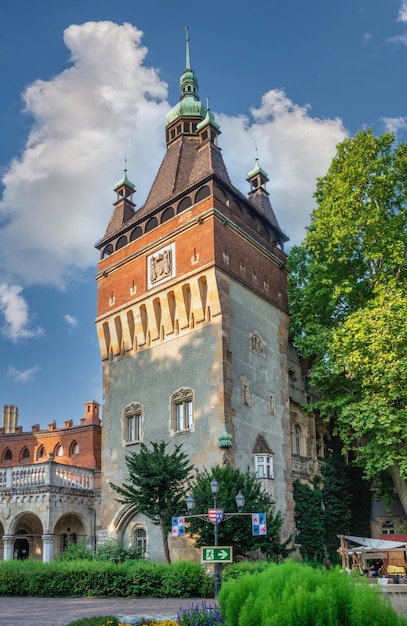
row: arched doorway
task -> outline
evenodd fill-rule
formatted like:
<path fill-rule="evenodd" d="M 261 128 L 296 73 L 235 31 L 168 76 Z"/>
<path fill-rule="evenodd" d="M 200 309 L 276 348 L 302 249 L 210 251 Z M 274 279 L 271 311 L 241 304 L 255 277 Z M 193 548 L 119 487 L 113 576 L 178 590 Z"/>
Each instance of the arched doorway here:
<path fill-rule="evenodd" d="M 42 540 L 43 528 L 40 520 L 33 513 L 24 513 L 15 521 L 14 532 L 13 558 L 18 559 L 23 559 L 32 558 L 40 560 L 42 557 Z"/>
<path fill-rule="evenodd" d="M 30 548 L 28 539 L 26 535 L 29 534 L 24 530 L 20 530 L 16 532 L 15 537 L 13 553 L 13 558 L 23 560 L 29 558 Z"/>
<path fill-rule="evenodd" d="M 54 533 L 55 537 L 54 552 L 55 557 L 59 555 L 70 546 L 79 542 L 84 542 L 87 537 L 83 521 L 81 519 L 77 514 L 72 513 L 62 516 L 55 525 Z"/>

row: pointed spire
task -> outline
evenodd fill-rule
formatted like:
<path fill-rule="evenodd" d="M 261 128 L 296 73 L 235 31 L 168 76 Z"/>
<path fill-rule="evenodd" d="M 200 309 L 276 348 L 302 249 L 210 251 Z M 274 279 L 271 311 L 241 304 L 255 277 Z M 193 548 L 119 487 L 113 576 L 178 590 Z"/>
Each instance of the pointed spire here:
<path fill-rule="evenodd" d="M 186 36 L 186 70 L 191 70 L 190 54 L 189 41 L 190 41 L 189 36 L 188 26 L 185 26 Z"/>
<path fill-rule="evenodd" d="M 198 80 L 191 66 L 190 55 L 190 40 L 188 26 L 185 27 L 186 35 L 186 67 L 180 79 L 180 102 L 169 111 L 166 117 L 167 126 L 180 116 L 197 117 L 204 118 L 204 107 L 199 99 L 198 86 Z"/>

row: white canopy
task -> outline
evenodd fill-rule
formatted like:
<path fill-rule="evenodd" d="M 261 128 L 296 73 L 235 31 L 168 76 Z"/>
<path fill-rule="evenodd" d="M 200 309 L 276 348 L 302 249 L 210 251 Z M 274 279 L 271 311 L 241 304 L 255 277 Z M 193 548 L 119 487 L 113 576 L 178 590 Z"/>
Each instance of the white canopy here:
<path fill-rule="evenodd" d="M 406 542 L 401 542 L 379 539 L 370 538 L 353 536 L 346 536 L 345 534 L 344 538 L 354 543 L 371 549 L 378 550 L 394 550 L 394 549 L 406 547 Z"/>

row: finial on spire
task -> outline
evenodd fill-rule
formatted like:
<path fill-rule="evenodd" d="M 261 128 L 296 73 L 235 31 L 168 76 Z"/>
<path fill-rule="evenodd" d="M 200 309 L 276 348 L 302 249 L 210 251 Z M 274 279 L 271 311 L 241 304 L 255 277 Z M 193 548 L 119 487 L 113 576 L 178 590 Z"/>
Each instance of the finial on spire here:
<path fill-rule="evenodd" d="M 124 161 L 124 174 L 126 178 L 127 176 L 127 155 L 125 152 Z"/>
<path fill-rule="evenodd" d="M 189 33 L 188 26 L 185 26 L 186 36 L 186 69 L 191 69 L 190 55 L 189 42 L 190 41 L 189 37 Z"/>

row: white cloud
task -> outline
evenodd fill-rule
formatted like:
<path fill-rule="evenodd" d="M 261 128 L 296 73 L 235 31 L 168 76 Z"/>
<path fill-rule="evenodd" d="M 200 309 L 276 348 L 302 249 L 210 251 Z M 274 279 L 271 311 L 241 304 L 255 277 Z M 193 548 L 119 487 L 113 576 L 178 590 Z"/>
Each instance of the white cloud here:
<path fill-rule="evenodd" d="M 399 12 L 398 17 L 398 21 L 405 22 L 407 22 L 407 0 L 402 0 L 402 3 Z"/>
<path fill-rule="evenodd" d="M 66 314 L 64 317 L 64 319 L 68 325 L 70 329 L 74 329 L 78 327 L 79 324 L 78 319 L 73 316 L 69 315 L 71 314 Z"/>
<path fill-rule="evenodd" d="M 407 117 L 400 116 L 402 117 L 391 118 L 387 117 L 380 118 L 384 124 L 386 132 L 392 132 L 396 134 L 400 130 L 407 129 Z"/>
<path fill-rule="evenodd" d="M 11 365 L 8 369 L 7 374 L 8 378 L 14 382 L 19 383 L 27 383 L 32 381 L 35 375 L 39 370 L 38 366 L 33 367 L 25 370 L 19 370 Z"/>
<path fill-rule="evenodd" d="M 103 236 L 111 215 L 114 183 L 122 177 L 122 166 L 127 153 L 128 175 L 138 190 L 134 198 L 139 207 L 144 201 L 165 151 L 164 133 L 165 115 L 171 106 L 167 102 L 167 87 L 156 70 L 144 66 L 147 49 L 141 45 L 142 32 L 129 24 L 118 25 L 111 22 L 89 22 L 82 25 L 72 25 L 65 30 L 64 39 L 71 55 L 71 66 L 49 81 L 37 80 L 24 93 L 25 111 L 34 120 L 23 153 L 12 161 L 3 178 L 5 188 L 0 207 L 0 248 L 0 283 L 21 286 L 47 284 L 62 288 L 77 272 L 97 263 L 94 242 Z M 216 115 L 222 130 L 221 145 L 232 182 L 244 192 L 248 191 L 245 175 L 253 166 L 256 142 L 261 165 L 270 175 L 269 189 L 273 206 L 280 223 L 295 243 L 301 240 L 312 208 L 316 177 L 325 174 L 338 143 L 347 135 L 341 120 L 317 119 L 312 117 L 308 106 L 295 105 L 282 91 L 272 90 L 264 95 L 259 108 L 251 110 L 251 116 L 230 117 L 226 114 Z M 36 335 L 41 331 L 31 327 L 27 306 L 19 287 L 4 287 L 3 297 L 0 290 L 0 310 L 7 320 L 3 331 L 11 340 Z"/>
<path fill-rule="evenodd" d="M 218 116 L 222 131 L 223 154 L 232 180 L 242 179 L 242 173 L 251 170 L 254 164 L 256 144 L 260 164 L 269 174 L 270 180 L 268 187 L 271 202 L 280 225 L 290 237 L 290 244 L 298 243 L 304 238 L 306 225 L 308 225 L 310 213 L 314 206 L 313 194 L 315 190 L 316 178 L 325 174 L 336 151 L 336 145 L 348 135 L 340 119 L 320 119 L 311 117 L 309 105 L 301 106 L 294 104 L 282 90 L 271 90 L 264 95 L 259 108 L 251 110 L 253 121 L 246 117 L 236 117 Z M 248 192 L 248 186 L 241 189 L 243 193 Z"/>
<path fill-rule="evenodd" d="M 44 331 L 39 327 L 33 325 L 32 320 L 29 319 L 29 312 L 28 305 L 22 294 L 22 287 L 15 285 L 0 284 L 0 312 L 4 318 L 4 323 L 1 329 L 2 334 L 10 340 L 15 341 L 19 339 L 30 338 L 42 335 Z"/>
<path fill-rule="evenodd" d="M 64 281 L 78 269 L 87 268 L 97 260 L 93 242 L 103 236 L 112 209 L 114 177 L 121 178 L 125 152 L 128 158 L 129 173 L 137 177 L 136 183 L 152 180 L 163 149 L 164 133 L 162 125 L 169 105 L 164 102 L 167 92 L 167 85 L 160 80 L 156 71 L 143 66 L 146 49 L 140 45 L 142 33 L 130 24 L 119 25 L 108 22 L 90 22 L 80 26 L 72 25 L 64 33 L 65 43 L 70 50 L 73 65 L 49 81 L 37 81 L 25 90 L 24 99 L 26 111 L 34 120 L 23 154 L 13 160 L 3 179 L 5 190 L 0 207 L 0 221 L 7 220 L 0 233 L 0 243 L 3 253 L 0 263 L 0 274 L 19 284 L 53 284 L 61 288 Z"/>

